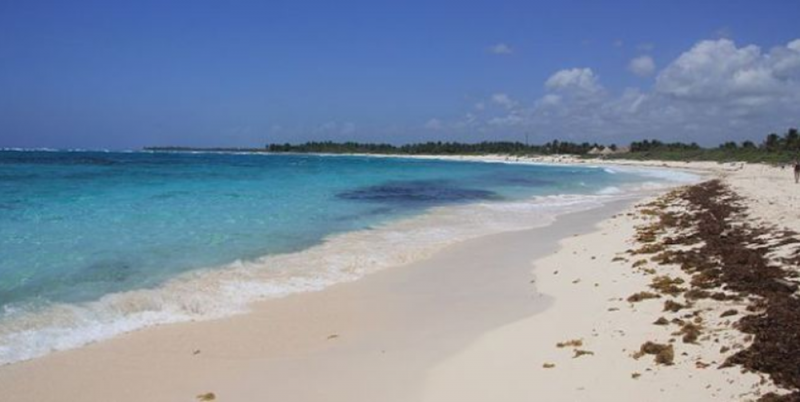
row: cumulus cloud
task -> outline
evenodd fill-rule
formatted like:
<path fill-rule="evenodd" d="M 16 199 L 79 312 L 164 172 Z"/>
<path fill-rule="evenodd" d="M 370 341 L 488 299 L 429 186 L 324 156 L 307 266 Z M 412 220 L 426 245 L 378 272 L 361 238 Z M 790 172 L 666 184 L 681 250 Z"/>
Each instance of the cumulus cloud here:
<path fill-rule="evenodd" d="M 649 56 L 640 56 L 633 59 L 629 62 L 628 69 L 633 73 L 639 76 L 643 77 L 652 75 L 656 71 L 656 66 L 654 60 Z"/>
<path fill-rule="evenodd" d="M 500 55 L 510 55 L 514 53 L 514 49 L 510 46 L 504 43 L 498 43 L 491 46 L 487 49 L 489 53 Z"/>
<path fill-rule="evenodd" d="M 546 88 L 553 91 L 580 93 L 596 93 L 602 89 L 598 82 L 598 78 L 590 68 L 573 68 L 561 70 L 552 75 L 545 83 Z"/>
<path fill-rule="evenodd" d="M 664 69 L 656 78 L 656 90 L 660 93 L 680 100 L 704 102 L 716 102 L 717 105 L 735 107 L 739 110 L 770 105 L 776 106 L 797 95 L 800 76 L 800 51 L 797 40 L 763 53 L 758 46 L 753 45 L 738 47 L 729 39 L 701 41 Z"/>
<path fill-rule="evenodd" d="M 768 132 L 782 130 L 797 124 L 800 117 L 800 39 L 766 50 L 754 45 L 740 46 L 727 38 L 699 42 L 657 71 L 654 63 L 647 55 L 634 59 L 629 67 L 635 74 L 655 75 L 653 89 L 627 88 L 620 91 L 613 91 L 603 86 L 599 76 L 589 67 L 563 69 L 553 73 L 544 83 L 544 94 L 531 104 L 511 100 L 504 94 L 495 94 L 486 99 L 487 109 L 475 111 L 467 125 L 465 121 L 452 125 L 477 132 L 513 135 L 523 132 L 538 133 L 542 142 L 553 138 L 577 140 L 622 142 L 649 137 L 667 140 L 694 141 L 710 144 L 731 140 L 760 138 Z"/>

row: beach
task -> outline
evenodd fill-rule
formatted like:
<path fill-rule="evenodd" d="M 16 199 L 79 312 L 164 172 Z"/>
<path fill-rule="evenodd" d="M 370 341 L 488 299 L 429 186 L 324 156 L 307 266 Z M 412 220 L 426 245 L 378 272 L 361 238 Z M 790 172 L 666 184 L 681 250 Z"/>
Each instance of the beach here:
<path fill-rule="evenodd" d="M 798 0 L 714 2 L 487 1 L 451 2 L 72 2 L 45 0 L 0 3 L 0 402 L 704 402 L 800 402 L 800 45 Z"/>
<path fill-rule="evenodd" d="M 675 328 L 652 324 L 662 313 L 662 301 L 630 302 L 628 297 L 646 290 L 654 277 L 632 267 L 637 259 L 625 253 L 636 246 L 637 227 L 648 221 L 641 209 L 666 193 L 664 189 L 606 203 L 601 207 L 562 214 L 546 226 L 497 233 L 453 243 L 422 260 L 384 270 L 316 292 L 300 293 L 254 304 L 250 312 L 221 319 L 164 325 L 132 332 L 86 346 L 0 367 L 0 388 L 6 401 L 180 401 L 209 400 L 229 401 L 270 400 L 309 401 L 468 401 L 541 399 L 555 401 L 757 400 L 763 394 L 779 389 L 764 374 L 742 372 L 741 367 L 717 368 L 724 360 L 721 344 L 747 343 L 745 334 L 707 317 L 718 342 L 675 343 L 675 355 L 668 365 L 654 363 L 652 356 L 634 356 L 646 341 L 667 342 Z M 799 200 L 789 171 L 762 165 L 723 165 L 708 163 L 630 163 L 633 167 L 652 166 L 682 169 L 721 181 L 742 197 L 753 220 L 800 230 Z M 562 158 L 518 160 L 498 156 L 469 159 L 489 162 L 606 164 Z M 728 306 L 707 301 L 697 303 L 708 317 L 717 317 Z M 677 276 L 679 269 L 664 265 L 659 273 Z M 607 164 L 623 168 L 628 164 L 615 161 Z"/>

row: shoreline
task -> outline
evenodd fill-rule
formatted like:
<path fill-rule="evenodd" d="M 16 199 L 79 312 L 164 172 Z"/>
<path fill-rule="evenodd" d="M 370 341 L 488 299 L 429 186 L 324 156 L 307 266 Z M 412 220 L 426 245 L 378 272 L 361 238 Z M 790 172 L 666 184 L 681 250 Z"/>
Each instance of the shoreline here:
<path fill-rule="evenodd" d="M 332 286 L 321 292 L 303 293 L 258 303 L 248 314 L 214 320 L 158 326 L 126 334 L 77 349 L 57 352 L 40 358 L 0 367 L 0 385 L 7 400 L 190 400 L 194 395 L 211 392 L 226 400 L 247 400 L 248 393 L 294 400 L 394 400 L 410 400 L 400 396 L 424 380 L 418 376 L 435 363 L 464 347 L 479 334 L 542 310 L 549 303 L 545 297 L 533 298 L 529 261 L 555 251 L 558 238 L 588 231 L 600 220 L 623 209 L 623 200 L 594 209 L 560 215 L 550 226 L 488 235 L 451 245 L 426 260 L 372 274 L 360 280 Z M 499 276 L 484 267 L 489 263 L 517 273 Z M 363 389 L 356 379 L 365 376 L 382 385 Z M 270 387 L 251 376 L 270 372 Z M 100 373 L 113 379 L 98 384 Z M 49 385 L 46 391 L 39 386 L 43 380 Z M 123 389 L 134 389 L 138 392 L 127 395 Z M 170 377 L 168 384 L 157 380 Z M 496 281 L 494 289 L 486 287 Z M 315 390 L 327 390 L 318 395 Z M 478 306 L 486 311 L 481 315 Z"/>
<path fill-rule="evenodd" d="M 554 308 L 487 333 L 458 354 L 431 369 L 425 388 L 425 401 L 451 400 L 470 401 L 498 400 L 521 401 L 543 396 L 548 400 L 651 401 L 693 400 L 795 401 L 797 377 L 787 376 L 786 359 L 796 359 L 797 342 L 759 334 L 751 323 L 772 320 L 773 333 L 792 332 L 797 323 L 774 312 L 780 305 L 763 310 L 762 300 L 785 300 L 797 297 L 796 279 L 774 281 L 768 277 L 783 269 L 787 278 L 797 278 L 798 270 L 792 256 L 797 255 L 800 198 L 788 170 L 762 165 L 737 165 L 712 169 L 713 180 L 689 187 L 688 195 L 667 195 L 600 224 L 600 230 L 581 239 L 566 238 L 559 253 L 536 262 L 537 269 L 559 271 L 558 275 L 542 277 L 538 283 L 542 292 L 556 295 Z M 765 244 L 753 237 L 754 246 L 768 247 L 767 251 L 750 251 L 752 259 L 758 254 L 769 264 L 769 274 L 752 267 L 760 263 L 730 257 L 720 275 L 734 281 L 733 289 L 725 285 L 702 290 L 720 255 L 706 256 L 713 264 L 701 273 L 679 263 L 659 260 L 677 251 L 696 256 L 705 253 L 670 245 L 682 236 L 692 244 L 693 227 L 682 233 L 674 228 L 688 222 L 672 223 L 672 230 L 657 229 L 671 221 L 661 214 L 690 217 L 690 225 L 707 225 L 715 217 L 698 218 L 696 206 L 688 207 L 685 200 L 707 191 L 707 184 L 717 182 L 730 189 L 733 202 L 724 196 L 718 202 L 722 211 L 732 207 L 743 212 L 728 222 L 751 236 L 766 236 Z M 776 287 L 782 294 L 766 298 L 736 292 L 735 278 L 758 289 Z M 740 237 L 731 237 L 723 255 L 741 254 L 750 247 L 736 243 Z M 613 251 L 608 260 L 597 262 L 594 255 L 605 250 Z M 736 277 L 746 270 L 758 281 Z M 654 230 L 661 243 L 647 243 Z M 657 253 L 662 246 L 668 251 L 648 257 L 642 253 Z M 586 281 L 596 281 L 593 290 L 586 290 Z M 663 358 L 654 348 L 669 348 Z M 781 314 L 796 315 L 795 309 Z M 628 235 L 619 236 L 621 227 Z M 702 195 L 694 202 L 707 200 Z M 736 273 L 723 273 L 730 268 Z"/>
<path fill-rule="evenodd" d="M 58 304 L 30 315 L 20 314 L 10 321 L 6 332 L 0 332 L 8 340 L 0 344 L 0 363 L 9 364 L 42 357 L 55 350 L 67 350 L 110 339 L 121 334 L 155 326 L 198 320 L 217 319 L 248 312 L 251 303 L 283 297 L 290 294 L 319 291 L 338 283 L 357 280 L 370 273 L 424 259 L 446 246 L 469 239 L 505 231 L 526 229 L 548 224 L 558 214 L 592 208 L 614 199 L 649 191 L 636 184 L 621 193 L 614 192 L 566 195 L 536 196 L 532 198 L 491 203 L 482 202 L 436 207 L 419 215 L 388 222 L 370 229 L 336 234 L 309 248 L 295 253 L 265 256 L 251 261 L 236 261 L 221 267 L 182 274 L 154 288 L 125 291 L 109 294 L 95 301 L 70 305 Z M 658 186 L 671 186 L 672 182 L 666 180 Z M 401 247 L 396 247 L 395 239 L 403 239 Z"/>
<path fill-rule="evenodd" d="M 424 386 L 423 401 L 528 401 L 534 396 L 550 401 L 669 401 L 754 400 L 762 394 L 774 389 L 760 374 L 744 372 L 741 367 L 717 368 L 722 361 L 720 346 L 746 342 L 744 334 L 732 329 L 713 329 L 722 343 L 711 342 L 686 345 L 672 328 L 654 324 L 656 319 L 669 313 L 662 312 L 663 299 L 647 302 L 633 302 L 632 296 L 650 289 L 652 275 L 664 275 L 671 271 L 658 267 L 655 273 L 646 275 L 631 266 L 636 259 L 627 259 L 627 253 L 637 244 L 633 240 L 644 219 L 635 207 L 600 223 L 595 231 L 561 240 L 558 252 L 536 261 L 537 287 L 545 296 L 554 295 L 553 303 L 547 310 L 488 332 L 452 357 L 431 368 Z M 662 340 L 669 345 L 676 345 L 673 360 L 663 365 L 655 363 L 650 356 L 638 357 L 640 345 L 651 340 Z M 721 314 L 720 307 L 712 303 L 704 307 L 708 316 Z M 653 199 L 638 204 L 649 205 Z"/>
<path fill-rule="evenodd" d="M 11 321 L 0 348 L 0 363 L 9 364 L 40 358 L 54 351 L 76 349 L 95 342 L 102 342 L 128 332 L 143 330 L 160 325 L 168 325 L 200 320 L 213 320 L 241 314 L 248 314 L 253 303 L 274 300 L 294 294 L 321 291 L 337 284 L 355 281 L 376 272 L 399 267 L 425 259 L 448 246 L 472 239 L 503 232 L 529 229 L 548 225 L 561 214 L 597 208 L 616 199 L 634 196 L 645 191 L 638 189 L 618 194 L 585 194 L 538 196 L 526 199 L 497 202 L 483 202 L 437 207 L 418 215 L 387 222 L 371 228 L 336 234 L 309 248 L 293 253 L 269 255 L 250 261 L 239 261 L 214 269 L 206 269 L 182 274 L 154 288 L 139 289 L 109 294 L 95 301 L 69 305 L 54 305 L 46 310 L 28 315 L 21 314 L 17 321 Z M 397 239 L 402 239 L 402 246 L 398 247 Z"/>
<path fill-rule="evenodd" d="M 714 349 L 689 347 L 704 356 L 703 366 L 678 356 L 672 367 L 653 367 L 651 363 L 630 358 L 641 342 L 664 331 L 651 323 L 659 308 L 637 303 L 630 311 L 623 299 L 648 286 L 626 264 L 613 260 L 632 245 L 630 241 L 642 219 L 637 209 L 615 201 L 616 211 L 611 206 L 560 215 L 551 226 L 492 234 L 449 245 L 427 259 L 375 273 L 353 282 L 334 285 L 320 292 L 303 293 L 257 303 L 252 313 L 215 320 L 165 325 L 146 329 L 74 350 L 60 352 L 30 361 L 0 367 L 0 388 L 9 388 L 11 400 L 194 400 L 194 396 L 211 392 L 221 400 L 250 400 L 254 394 L 266 398 L 304 401 L 401 400 L 529 400 L 535 396 L 556 400 L 750 400 L 775 389 L 761 375 L 741 373 L 740 368 L 718 369 L 704 365 L 719 358 Z M 678 164 L 705 178 L 720 178 L 745 199 L 752 219 L 800 230 L 800 204 L 788 171 L 763 165 Z M 514 277 L 474 269 L 460 270 L 478 262 L 500 268 L 514 267 Z M 534 231 L 553 248 L 531 255 L 526 245 L 535 242 Z M 109 370 L 116 379 L 111 384 L 98 384 L 95 377 Z M 557 348 L 555 343 L 582 340 L 581 348 Z M 53 385 L 53 389 L 37 393 L 41 380 Z M 639 196 L 639 201 L 665 193 L 666 189 Z M 505 282 L 494 290 L 481 289 L 492 281 Z M 489 310 L 471 307 L 481 300 Z M 505 251 L 488 256 L 494 246 Z M 675 168 L 669 164 L 654 164 L 658 168 Z M 561 237 L 552 234 L 554 229 L 565 231 Z M 573 358 L 579 349 L 589 353 Z M 474 279 L 461 278 L 471 271 Z M 571 228 L 563 222 L 575 219 Z M 450 306 L 445 315 L 439 307 Z M 735 339 L 735 332 L 724 339 Z"/>

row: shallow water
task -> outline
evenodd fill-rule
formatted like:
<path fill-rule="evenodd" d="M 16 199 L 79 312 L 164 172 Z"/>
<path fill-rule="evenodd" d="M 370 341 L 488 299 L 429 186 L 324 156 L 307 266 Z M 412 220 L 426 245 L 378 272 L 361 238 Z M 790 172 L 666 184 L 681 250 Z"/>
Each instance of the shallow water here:
<path fill-rule="evenodd" d="M 141 153 L 0 151 L 0 363 L 20 360 L 157 323 L 218 316 L 237 311 L 254 299 L 319 288 L 344 280 L 352 280 L 372 270 L 418 258 L 447 243 L 488 230 L 501 230 L 516 225 L 534 226 L 568 207 L 587 207 L 603 195 L 618 192 L 621 187 L 662 180 L 639 174 L 595 168 L 562 166 L 533 166 L 412 159 L 297 155 L 255 155 L 199 153 Z"/>

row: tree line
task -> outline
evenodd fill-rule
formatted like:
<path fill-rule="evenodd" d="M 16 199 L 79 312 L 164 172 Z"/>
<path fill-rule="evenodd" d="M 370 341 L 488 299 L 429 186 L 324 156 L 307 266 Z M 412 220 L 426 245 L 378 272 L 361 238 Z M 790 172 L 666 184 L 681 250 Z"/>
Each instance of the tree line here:
<path fill-rule="evenodd" d="M 698 143 L 664 142 L 656 139 L 631 142 L 629 147 L 622 148 L 614 144 L 607 145 L 585 142 L 580 143 L 554 140 L 543 144 L 531 144 L 509 141 L 488 141 L 476 143 L 447 142 L 437 141 L 399 145 L 380 143 L 313 141 L 300 144 L 268 144 L 262 148 L 224 148 L 202 149 L 186 147 L 149 147 L 144 149 L 152 151 L 192 151 L 197 150 L 239 152 L 359 154 L 437 155 L 474 155 L 497 154 L 522 156 L 527 155 L 541 155 L 564 154 L 589 157 L 666 160 L 684 160 L 785 162 L 800 157 L 800 132 L 795 128 L 790 128 L 784 134 L 770 133 L 758 144 L 750 140 L 739 142 L 727 141 L 716 147 L 701 147 Z M 592 155 L 592 149 L 602 150 L 607 148 L 614 152 L 601 155 Z"/>
<path fill-rule="evenodd" d="M 647 159 L 660 160 L 689 160 L 765 162 L 784 163 L 796 158 L 800 157 L 800 132 L 795 128 L 790 128 L 784 134 L 770 133 L 758 144 L 749 140 L 740 142 L 728 141 L 722 143 L 716 147 L 704 148 L 695 143 L 688 144 L 679 142 L 667 143 L 656 140 L 635 141 L 631 143 L 629 154 L 610 156 L 614 158 Z"/>
<path fill-rule="evenodd" d="M 409 144 L 397 146 L 393 144 L 348 142 L 339 143 L 330 141 L 320 142 L 308 142 L 301 144 L 268 144 L 266 148 L 267 152 L 273 152 L 351 154 L 396 154 L 419 155 L 463 155 L 496 154 L 522 155 L 533 154 L 565 154 L 584 155 L 594 148 L 604 148 L 604 146 L 596 143 L 577 143 L 555 140 L 541 145 L 530 145 L 519 142 L 499 141 L 489 141 L 477 143 L 443 142 L 439 141 Z M 611 144 L 608 148 L 616 150 L 618 146 Z"/>
<path fill-rule="evenodd" d="M 728 141 L 716 147 L 705 148 L 694 142 L 663 142 L 656 139 L 631 142 L 629 147 L 621 148 L 614 144 L 607 145 L 586 142 L 580 143 L 554 140 L 543 144 L 527 144 L 520 142 L 501 141 L 473 143 L 447 142 L 429 142 L 400 145 L 382 143 L 338 142 L 308 142 L 301 144 L 270 144 L 265 148 L 267 152 L 283 153 L 288 152 L 301 153 L 361 154 L 442 155 L 473 155 L 490 154 L 523 155 L 541 155 L 564 154 L 588 157 L 679 160 L 712 160 L 723 161 L 730 160 L 753 161 L 787 161 L 800 155 L 800 134 L 797 129 L 791 128 L 783 134 L 771 133 L 759 144 L 749 140 L 740 142 Z M 606 148 L 615 151 L 608 155 L 591 155 L 590 151 L 594 149 L 602 150 Z"/>

